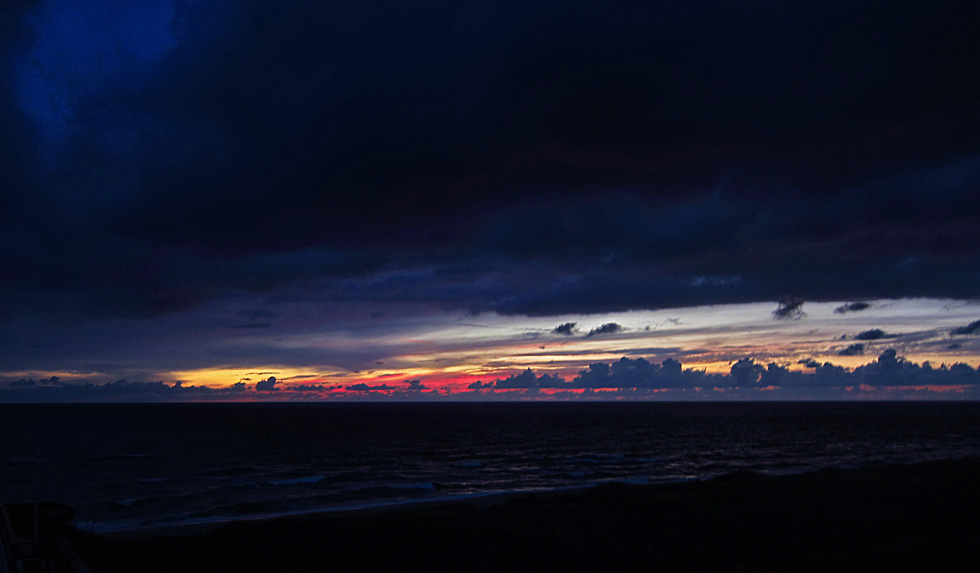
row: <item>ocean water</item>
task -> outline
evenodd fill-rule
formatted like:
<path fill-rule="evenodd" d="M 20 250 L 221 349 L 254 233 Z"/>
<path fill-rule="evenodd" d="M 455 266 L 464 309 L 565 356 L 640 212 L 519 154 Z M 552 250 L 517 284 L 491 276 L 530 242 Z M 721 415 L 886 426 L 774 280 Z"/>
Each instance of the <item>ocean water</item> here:
<path fill-rule="evenodd" d="M 785 474 L 815 469 L 980 456 L 980 403 L 949 402 L 883 403 L 457 403 L 0 405 L 0 502 L 50 500 L 69 504 L 76 509 L 75 526 L 95 531 L 248 518 L 507 492 L 579 487 L 613 481 L 651 483 L 708 478 L 737 470 Z"/>

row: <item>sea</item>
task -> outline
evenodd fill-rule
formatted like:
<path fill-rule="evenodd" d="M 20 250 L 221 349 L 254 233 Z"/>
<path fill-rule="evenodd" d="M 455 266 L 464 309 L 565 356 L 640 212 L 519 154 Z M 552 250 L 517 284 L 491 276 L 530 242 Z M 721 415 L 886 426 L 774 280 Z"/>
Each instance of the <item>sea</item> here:
<path fill-rule="evenodd" d="M 854 402 L 666 403 L 662 402 L 536 403 L 331 403 L 0 405 L 0 502 L 48 500 L 69 504 L 76 510 L 74 526 L 96 533 L 267 517 L 489 495 L 497 493 L 582 488 L 610 482 L 660 483 L 707 479 L 737 471 L 785 474 L 827 468 L 842 468 L 980 456 L 980 402 Z"/>

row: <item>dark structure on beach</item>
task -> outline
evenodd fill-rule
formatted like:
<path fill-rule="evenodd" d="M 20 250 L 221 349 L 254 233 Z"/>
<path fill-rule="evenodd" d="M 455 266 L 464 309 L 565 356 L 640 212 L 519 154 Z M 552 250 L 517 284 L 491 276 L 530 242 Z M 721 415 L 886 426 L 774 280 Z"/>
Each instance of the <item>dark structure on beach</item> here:
<path fill-rule="evenodd" d="M 73 550 L 63 534 L 67 523 L 74 515 L 74 510 L 65 505 L 51 502 L 26 502 L 22 503 L 10 503 L 0 506 L 0 573 L 90 573 L 89 568 Z"/>

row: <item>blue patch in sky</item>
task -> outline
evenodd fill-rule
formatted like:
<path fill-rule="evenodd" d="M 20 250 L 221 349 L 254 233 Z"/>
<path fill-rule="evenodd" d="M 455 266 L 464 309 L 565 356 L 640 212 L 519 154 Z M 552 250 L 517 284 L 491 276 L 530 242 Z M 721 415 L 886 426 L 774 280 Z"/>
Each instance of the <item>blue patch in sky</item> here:
<path fill-rule="evenodd" d="M 170 0 L 155 0 L 135 2 L 113 1 L 49 0 L 28 16 L 26 24 L 32 30 L 31 43 L 24 52 L 15 73 L 17 100 L 21 110 L 36 123 L 44 140 L 60 139 L 68 135 L 81 107 L 90 100 L 113 90 L 138 87 L 154 72 L 157 66 L 179 44 L 172 28 L 176 8 Z"/>

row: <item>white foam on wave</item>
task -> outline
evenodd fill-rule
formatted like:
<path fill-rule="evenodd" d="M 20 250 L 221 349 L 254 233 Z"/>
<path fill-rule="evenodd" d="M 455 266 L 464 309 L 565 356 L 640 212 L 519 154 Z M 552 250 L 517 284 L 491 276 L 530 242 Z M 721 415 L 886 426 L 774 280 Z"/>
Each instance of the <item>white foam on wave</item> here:
<path fill-rule="evenodd" d="M 440 502 L 467 500 L 520 493 L 527 493 L 535 491 L 555 491 L 579 489 L 587 489 L 587 487 L 578 486 L 574 487 L 544 488 L 524 488 L 445 496 L 423 499 L 413 499 L 374 501 L 361 503 L 353 502 L 330 506 L 233 516 L 221 515 L 202 517 L 149 520 L 138 522 L 134 520 L 102 521 L 91 520 L 72 523 L 76 528 L 98 534 L 109 534 L 121 532 L 149 531 L 164 530 L 189 526 L 218 525 L 239 521 L 253 521 L 305 515 L 354 511 Z"/>

